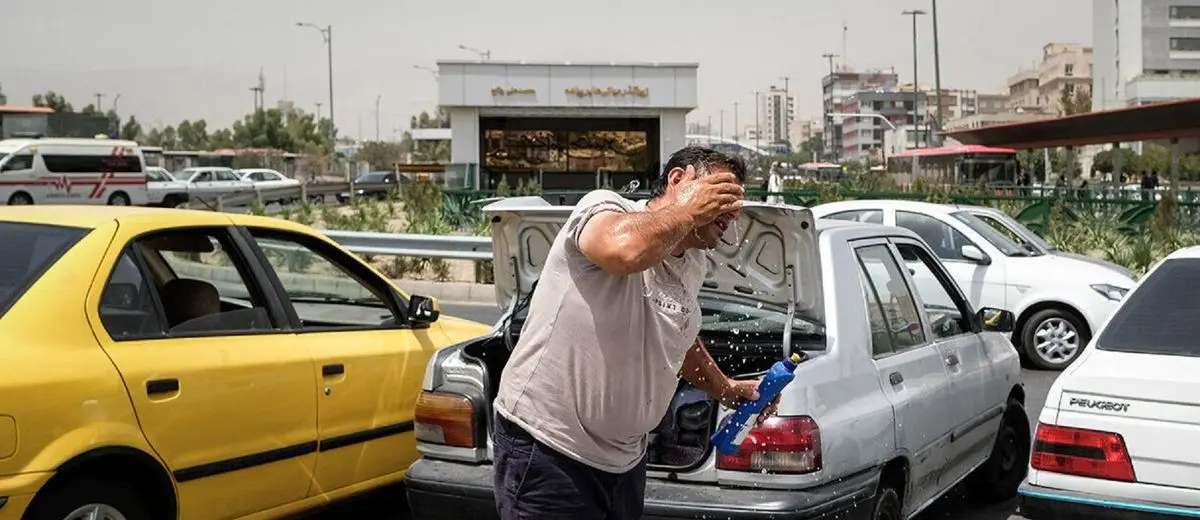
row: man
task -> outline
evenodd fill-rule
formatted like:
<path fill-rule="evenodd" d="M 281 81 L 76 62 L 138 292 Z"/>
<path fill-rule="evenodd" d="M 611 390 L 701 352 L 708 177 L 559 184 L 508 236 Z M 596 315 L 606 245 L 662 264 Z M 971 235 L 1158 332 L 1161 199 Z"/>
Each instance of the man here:
<path fill-rule="evenodd" d="M 743 199 L 744 161 L 707 148 L 688 147 L 674 153 L 659 176 L 650 182 L 652 199 L 636 204 L 611 191 L 595 190 L 581 199 L 551 246 L 518 341 L 503 374 L 496 402 L 494 486 L 498 511 L 502 520 L 635 520 L 641 518 L 646 480 L 647 435 L 664 417 L 681 376 L 728 407 L 757 397 L 757 381 L 732 381 L 721 372 L 698 339 L 700 316 L 697 297 L 708 266 L 703 250 L 713 248 L 736 218 Z"/>

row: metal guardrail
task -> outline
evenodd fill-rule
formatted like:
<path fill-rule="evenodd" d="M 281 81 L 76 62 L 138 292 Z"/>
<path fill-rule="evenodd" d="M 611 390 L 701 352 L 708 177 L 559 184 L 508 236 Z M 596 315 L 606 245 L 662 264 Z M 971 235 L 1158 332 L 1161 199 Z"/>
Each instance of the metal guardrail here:
<path fill-rule="evenodd" d="M 194 209 L 206 204 L 218 210 L 228 207 L 246 206 L 256 201 L 263 203 L 292 199 L 299 200 L 306 200 L 323 199 L 331 195 L 335 196 L 342 193 L 347 193 L 354 197 L 357 190 L 363 190 L 374 191 L 379 190 L 386 191 L 396 187 L 397 183 L 317 183 L 294 186 L 251 190 L 238 193 L 210 195 L 201 193 L 190 193 L 190 198 L 196 202 L 191 204 Z"/>
<path fill-rule="evenodd" d="M 469 236 L 448 236 L 324 230 L 324 234 L 352 252 L 360 254 L 466 260 L 493 260 L 492 242 L 489 237 Z"/>

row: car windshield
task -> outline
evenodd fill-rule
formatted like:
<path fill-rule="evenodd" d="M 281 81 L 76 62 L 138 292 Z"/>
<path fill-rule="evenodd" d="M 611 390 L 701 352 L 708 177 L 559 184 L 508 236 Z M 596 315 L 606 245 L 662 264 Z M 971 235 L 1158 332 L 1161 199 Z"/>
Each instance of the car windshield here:
<path fill-rule="evenodd" d="M 150 168 L 145 171 L 151 182 L 170 182 L 175 180 L 170 173 L 162 169 Z"/>
<path fill-rule="evenodd" d="M 0 318 L 4 315 L 7 311 L 42 274 L 63 254 L 90 231 L 86 229 L 26 223 L 0 222 L 0 244 L 5 244 L 0 250 Z"/>
<path fill-rule="evenodd" d="M 384 182 L 385 178 L 391 173 L 388 172 L 374 172 L 361 175 L 354 182 L 365 183 L 371 183 Z"/>
<path fill-rule="evenodd" d="M 1056 250 L 1037 234 L 1015 219 L 1001 212 L 992 212 L 973 212 L 979 219 L 992 226 L 1011 240 L 1027 247 L 1031 252 L 1044 253 Z"/>
<path fill-rule="evenodd" d="M 965 211 L 960 211 L 952 213 L 955 218 L 966 225 L 981 236 L 1004 254 L 1007 256 L 1031 256 L 1032 254 L 1025 248 L 1018 245 L 990 225 L 984 222 L 974 215 Z"/>
<path fill-rule="evenodd" d="M 1200 357 L 1200 321 L 1195 319 L 1200 312 L 1200 259 L 1192 258 L 1169 259 L 1150 274 L 1135 291 L 1129 294 L 1111 318 L 1100 337 L 1096 341 L 1096 349 L 1108 351 L 1195 357 Z"/>

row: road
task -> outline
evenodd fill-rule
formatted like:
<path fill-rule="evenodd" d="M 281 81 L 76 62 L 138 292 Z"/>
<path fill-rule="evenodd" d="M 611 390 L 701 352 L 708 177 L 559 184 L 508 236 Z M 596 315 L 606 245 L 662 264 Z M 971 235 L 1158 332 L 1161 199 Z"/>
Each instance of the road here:
<path fill-rule="evenodd" d="M 960 492 L 954 491 L 923 512 L 916 520 L 1024 520 L 1015 513 L 1015 500 L 1009 503 L 987 506 L 973 503 Z M 392 490 L 382 491 L 311 517 L 314 520 L 333 520 L 338 518 L 365 517 L 393 520 L 410 520 L 401 496 L 402 490 Z M 1049 387 L 1057 376 L 1057 372 L 1022 370 L 1022 377 L 1026 385 L 1027 401 L 1027 411 L 1030 416 L 1031 429 L 1036 422 L 1036 418 L 1044 404 Z M 490 305 L 463 305 L 443 304 L 441 310 L 443 314 L 493 324 L 500 316 L 500 310 Z"/>

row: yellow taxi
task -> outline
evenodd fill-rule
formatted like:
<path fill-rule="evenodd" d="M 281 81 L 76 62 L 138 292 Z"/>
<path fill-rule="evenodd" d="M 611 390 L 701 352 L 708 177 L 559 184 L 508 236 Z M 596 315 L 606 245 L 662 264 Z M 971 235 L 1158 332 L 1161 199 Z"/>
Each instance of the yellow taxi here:
<path fill-rule="evenodd" d="M 281 219 L 197 211 L 129 207 L 29 206 L 0 208 L 0 457 L 0 519 L 65 520 L 78 518 L 123 520 L 281 518 L 402 479 L 408 466 L 418 458 L 413 431 L 414 412 L 427 362 L 440 348 L 484 334 L 489 326 L 442 316 L 434 299 L 405 294 L 380 273 L 321 234 Z"/>

